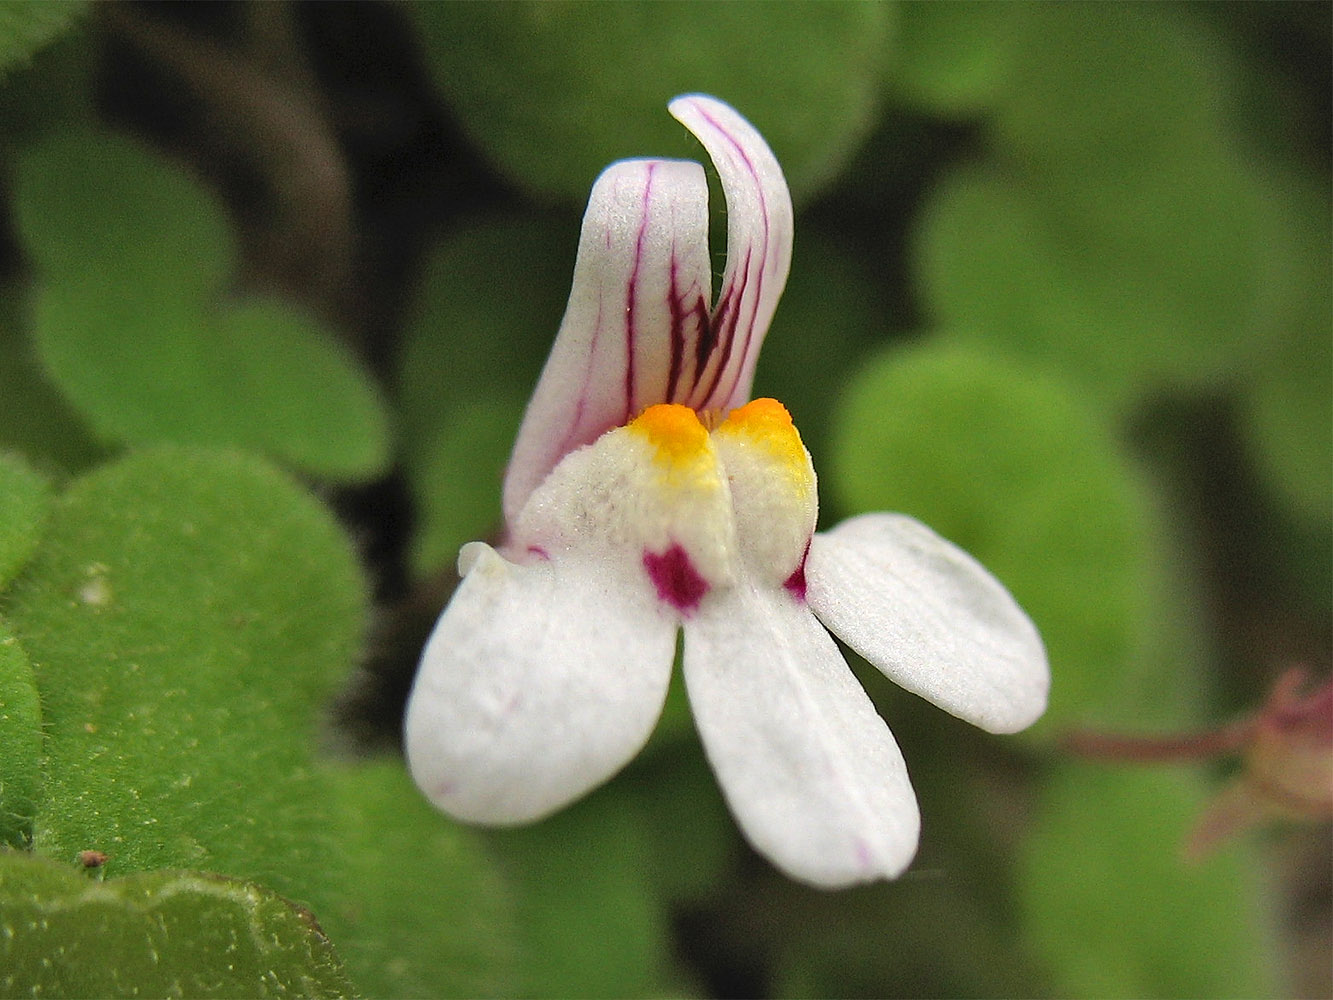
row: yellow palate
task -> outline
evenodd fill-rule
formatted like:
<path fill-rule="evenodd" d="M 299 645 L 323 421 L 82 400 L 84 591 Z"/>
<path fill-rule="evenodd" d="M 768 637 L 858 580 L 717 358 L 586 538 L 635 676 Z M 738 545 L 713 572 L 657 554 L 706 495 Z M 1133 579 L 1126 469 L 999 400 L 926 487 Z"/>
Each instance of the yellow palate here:
<path fill-rule="evenodd" d="M 630 432 L 645 439 L 653 448 L 652 459 L 664 482 L 679 488 L 695 489 L 720 487 L 722 481 L 716 455 L 707 430 L 690 407 L 679 404 L 659 404 L 649 407 L 627 426 Z"/>
<path fill-rule="evenodd" d="M 720 435 L 733 435 L 763 446 L 773 459 L 796 478 L 805 478 L 808 467 L 808 458 L 799 434 L 788 411 L 779 401 L 769 398 L 758 398 L 732 411 L 716 432 Z"/>
<path fill-rule="evenodd" d="M 645 437 L 656 449 L 655 459 L 661 464 L 674 464 L 694 458 L 708 446 L 708 433 L 692 409 L 680 404 L 657 404 L 649 407 L 629 424 L 630 429 Z"/>

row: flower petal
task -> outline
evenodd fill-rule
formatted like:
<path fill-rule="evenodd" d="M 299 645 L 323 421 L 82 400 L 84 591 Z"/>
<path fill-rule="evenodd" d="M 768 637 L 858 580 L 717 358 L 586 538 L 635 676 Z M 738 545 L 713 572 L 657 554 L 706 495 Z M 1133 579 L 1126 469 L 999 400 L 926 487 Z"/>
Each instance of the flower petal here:
<path fill-rule="evenodd" d="M 742 586 L 717 594 L 696 619 L 685 624 L 684 673 L 691 705 L 706 752 L 739 825 L 755 848 L 791 876 L 827 888 L 900 875 L 915 854 L 921 820 L 906 769 L 895 741 L 826 632 L 804 606 L 783 591 Z"/>
<path fill-rule="evenodd" d="M 467 574 L 427 644 L 407 709 L 405 746 L 413 778 L 437 807 L 466 821 L 508 825 L 537 819 L 570 802 L 615 774 L 645 743 L 662 708 L 674 658 L 676 621 L 660 613 L 646 583 L 623 581 L 605 567 L 570 556 L 518 565 L 505 560 L 487 545 L 472 542 L 459 559 Z"/>
<path fill-rule="evenodd" d="M 678 96 L 669 106 L 670 112 L 693 132 L 708 152 L 718 172 L 726 198 L 728 230 L 727 263 L 710 327 L 709 361 L 691 393 L 678 400 L 699 409 L 731 409 L 748 401 L 760 347 L 788 277 L 793 239 L 793 211 L 790 196 L 780 165 L 759 132 L 729 105 L 703 94 Z"/>
<path fill-rule="evenodd" d="M 558 335 L 524 418 L 506 475 L 503 504 L 506 521 L 511 524 L 533 490 L 565 454 L 598 438 L 606 430 L 625 423 L 645 406 L 673 399 L 676 384 L 694 376 L 701 333 L 706 326 L 711 284 L 708 238 L 707 184 L 701 166 L 689 161 L 629 160 L 611 164 L 595 182 L 584 218 L 569 301 Z"/>
<path fill-rule="evenodd" d="M 813 537 L 805 568 L 808 604 L 828 628 L 895 682 L 957 716 L 992 732 L 1015 732 L 1033 723 L 1045 710 L 1050 678 L 1044 647 L 1036 628 L 1004 587 L 973 558 L 914 519 L 900 514 L 876 513 L 856 517 Z"/>

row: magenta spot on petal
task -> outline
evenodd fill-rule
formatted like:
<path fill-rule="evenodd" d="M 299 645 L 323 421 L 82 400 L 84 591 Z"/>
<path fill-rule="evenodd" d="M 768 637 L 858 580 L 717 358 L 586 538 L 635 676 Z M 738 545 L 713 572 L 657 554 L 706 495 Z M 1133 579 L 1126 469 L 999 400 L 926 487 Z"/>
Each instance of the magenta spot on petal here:
<path fill-rule="evenodd" d="M 674 544 L 663 553 L 643 552 L 643 563 L 660 599 L 668 603 L 687 616 L 695 610 L 709 589 L 709 585 L 693 565 L 688 555 L 680 545 Z"/>
<path fill-rule="evenodd" d="M 547 551 L 542 547 L 535 545 L 529 545 L 527 548 L 527 552 L 543 560 L 549 560 L 550 557 Z"/>
<path fill-rule="evenodd" d="M 806 602 L 807 586 L 805 571 L 805 566 L 809 548 L 808 542 L 806 550 L 803 554 L 799 564 L 789 577 L 785 580 L 783 585 L 793 596 L 797 600 L 802 603 Z"/>

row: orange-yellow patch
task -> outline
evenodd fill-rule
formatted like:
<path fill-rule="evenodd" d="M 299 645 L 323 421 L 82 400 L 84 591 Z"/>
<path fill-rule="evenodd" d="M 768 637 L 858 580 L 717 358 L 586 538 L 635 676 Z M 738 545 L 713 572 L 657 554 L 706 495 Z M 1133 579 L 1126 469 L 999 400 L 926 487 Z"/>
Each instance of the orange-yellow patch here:
<path fill-rule="evenodd" d="M 656 450 L 655 460 L 663 464 L 675 464 L 693 459 L 708 446 L 708 432 L 692 409 L 682 404 L 657 404 L 649 407 L 629 424 L 630 429 L 647 438 Z"/>
<path fill-rule="evenodd" d="M 733 435 L 762 446 L 777 463 L 799 478 L 804 477 L 808 468 L 808 458 L 799 434 L 787 409 L 779 401 L 769 398 L 758 398 L 732 411 L 716 432 L 721 435 Z"/>

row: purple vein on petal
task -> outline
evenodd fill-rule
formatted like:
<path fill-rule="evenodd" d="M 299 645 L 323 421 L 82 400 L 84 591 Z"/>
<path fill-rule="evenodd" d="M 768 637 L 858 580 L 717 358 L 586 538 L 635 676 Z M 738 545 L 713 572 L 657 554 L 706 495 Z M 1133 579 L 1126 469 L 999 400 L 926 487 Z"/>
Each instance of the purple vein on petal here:
<path fill-rule="evenodd" d="M 713 324 L 715 343 L 714 351 L 721 351 L 718 362 L 707 390 L 703 395 L 700 406 L 706 408 L 711 404 L 719 403 L 720 399 L 715 395 L 732 357 L 740 315 L 741 306 L 744 300 L 752 249 L 747 247 L 744 265 L 738 271 L 740 276 L 725 288 L 719 301 Z M 704 362 L 710 359 L 700 358 Z"/>
<path fill-rule="evenodd" d="M 713 338 L 713 331 L 706 297 L 695 280 L 686 290 L 680 287 L 680 259 L 673 243 L 668 275 L 668 304 L 670 315 L 670 361 L 666 390 L 666 401 L 689 403 L 692 391 L 696 388 L 704 366 L 707 362 Z M 687 379 L 685 375 L 687 353 L 692 354 L 693 370 Z"/>
<path fill-rule="evenodd" d="M 780 284 L 785 277 L 784 226 L 775 231 L 774 224 L 788 218 L 791 210 L 771 196 L 786 193 L 775 161 L 762 172 L 752 153 L 771 160 L 771 155 L 760 136 L 743 120 L 730 123 L 719 102 L 701 95 L 689 95 L 674 106 L 686 105 L 699 124 L 707 126 L 706 135 L 695 132 L 714 156 L 728 199 L 728 211 L 735 213 L 729 234 L 727 279 L 712 312 L 712 334 L 706 354 L 700 342 L 700 359 L 707 359 L 710 378 L 705 378 L 703 363 L 696 373 L 696 391 L 705 380 L 708 390 L 694 399 L 695 405 L 706 408 L 737 406 L 750 387 L 742 384 L 753 376 L 755 357 L 772 313 L 764 296 L 770 293 L 770 277 Z M 764 174 L 776 172 L 773 190 L 766 190 Z M 732 235 L 739 236 L 740 246 L 731 243 Z M 744 260 L 738 259 L 743 245 Z"/>
<path fill-rule="evenodd" d="M 625 373 L 625 407 L 627 415 L 636 412 L 635 396 L 636 311 L 639 276 L 643 261 L 644 245 L 650 218 L 650 205 L 652 197 L 653 175 L 657 164 L 649 162 L 641 198 L 640 222 L 635 245 L 634 259 L 626 290 L 625 311 L 625 348 L 626 352 Z"/>
<path fill-rule="evenodd" d="M 676 394 L 683 364 L 684 346 L 684 323 L 685 319 L 678 284 L 678 262 L 675 243 L 672 243 L 669 273 L 668 303 L 671 320 L 670 345 L 670 363 L 666 391 L 666 401 L 671 402 L 676 401 Z"/>
<path fill-rule="evenodd" d="M 744 342 L 739 355 L 740 363 L 735 378 L 725 394 L 728 398 L 735 392 L 736 384 L 740 379 L 748 357 L 751 343 L 754 337 L 759 307 L 763 297 L 764 273 L 768 263 L 771 236 L 769 209 L 760 177 L 751 159 L 743 147 L 732 134 L 721 126 L 705 109 L 701 113 L 703 118 L 720 131 L 740 159 L 752 181 L 752 189 L 759 202 L 759 217 L 762 227 L 762 237 L 758 242 L 760 255 L 754 270 L 754 285 L 751 311 L 748 321 L 744 325 Z M 753 244 L 747 250 L 744 264 L 740 271 L 742 275 L 737 308 L 738 314 L 750 281 Z M 733 334 L 739 323 L 739 315 L 736 323 L 733 327 Z"/>

